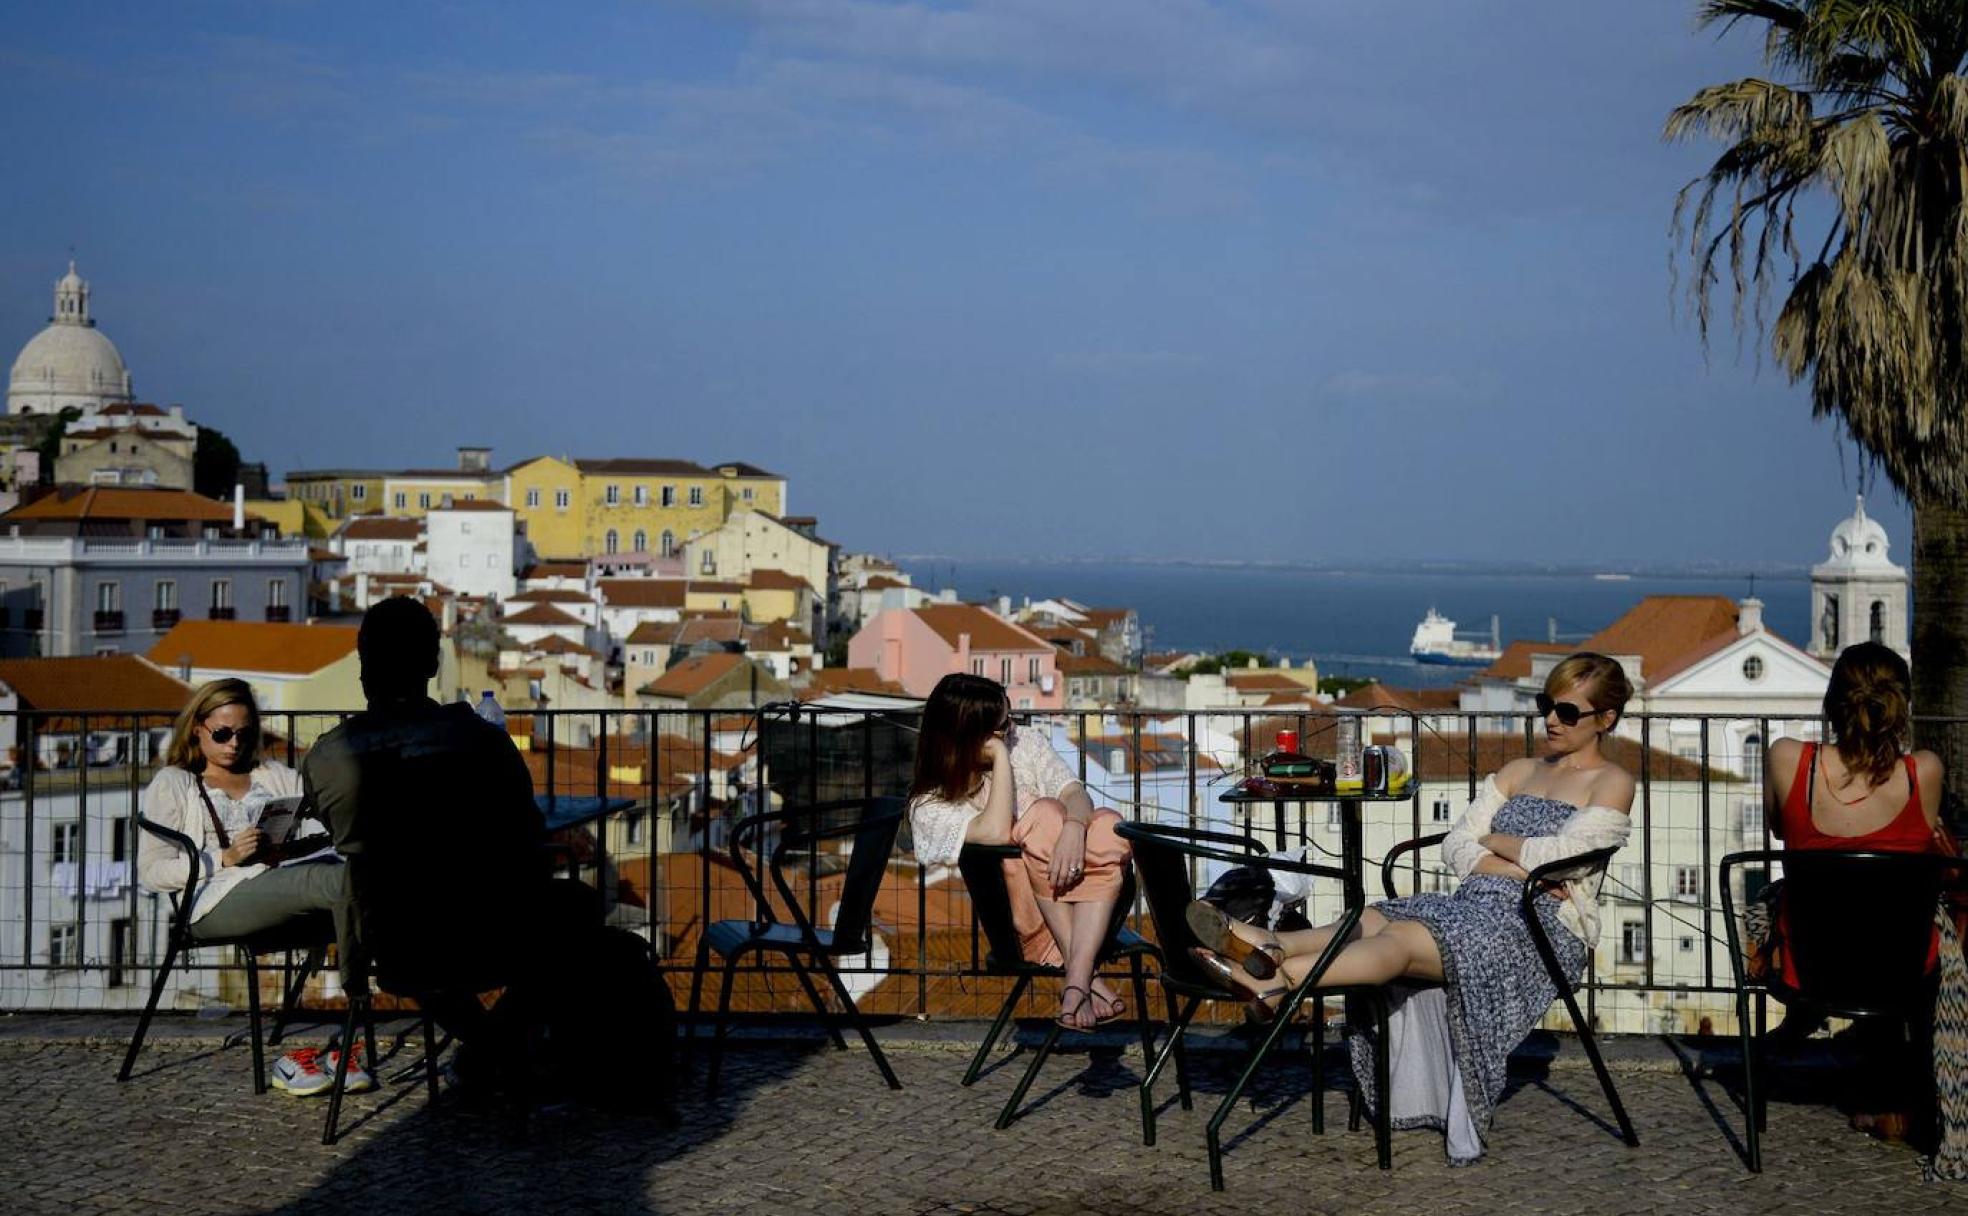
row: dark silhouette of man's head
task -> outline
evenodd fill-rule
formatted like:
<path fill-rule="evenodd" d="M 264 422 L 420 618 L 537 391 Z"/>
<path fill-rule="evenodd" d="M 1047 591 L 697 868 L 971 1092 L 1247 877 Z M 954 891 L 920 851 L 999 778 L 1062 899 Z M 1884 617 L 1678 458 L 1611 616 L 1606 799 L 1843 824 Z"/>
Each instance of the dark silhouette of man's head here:
<path fill-rule="evenodd" d="M 428 682 L 437 674 L 439 664 L 440 632 L 434 617 L 420 600 L 401 596 L 380 600 L 365 613 L 358 634 L 357 646 L 360 660 L 360 679 L 365 695 L 371 704 L 420 698 L 426 695 Z"/>

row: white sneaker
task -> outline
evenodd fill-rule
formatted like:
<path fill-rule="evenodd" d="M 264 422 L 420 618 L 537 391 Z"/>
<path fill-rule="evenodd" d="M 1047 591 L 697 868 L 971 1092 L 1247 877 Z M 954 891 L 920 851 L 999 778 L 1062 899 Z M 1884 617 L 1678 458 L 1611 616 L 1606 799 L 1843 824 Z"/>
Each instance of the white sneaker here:
<path fill-rule="evenodd" d="M 290 1051 L 276 1060 L 269 1072 L 269 1082 L 275 1088 L 294 1096 L 306 1097 L 325 1093 L 332 1089 L 339 1051 L 324 1052 L 311 1048 Z M 374 1080 L 361 1066 L 357 1057 L 351 1057 L 344 1081 L 344 1093 L 365 1092 L 375 1088 Z"/>
<path fill-rule="evenodd" d="M 377 1087 L 369 1073 L 361 1066 L 359 1053 L 350 1057 L 344 1079 L 344 1093 L 364 1093 Z M 339 1050 L 329 1050 L 322 1058 L 322 1064 L 332 1083 L 333 1074 L 340 1054 Z"/>

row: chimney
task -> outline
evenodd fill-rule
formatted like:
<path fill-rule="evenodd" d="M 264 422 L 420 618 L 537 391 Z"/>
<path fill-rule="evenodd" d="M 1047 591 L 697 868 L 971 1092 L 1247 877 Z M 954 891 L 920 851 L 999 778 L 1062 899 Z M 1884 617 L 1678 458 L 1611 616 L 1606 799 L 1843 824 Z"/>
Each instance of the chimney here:
<path fill-rule="evenodd" d="M 236 535 L 243 533 L 245 525 L 244 490 L 243 484 L 236 484 L 234 490 L 233 519 L 233 529 Z"/>
<path fill-rule="evenodd" d="M 1762 611 L 1764 602 L 1753 596 L 1740 601 L 1738 621 L 1739 635 L 1745 636 L 1763 631 Z"/>

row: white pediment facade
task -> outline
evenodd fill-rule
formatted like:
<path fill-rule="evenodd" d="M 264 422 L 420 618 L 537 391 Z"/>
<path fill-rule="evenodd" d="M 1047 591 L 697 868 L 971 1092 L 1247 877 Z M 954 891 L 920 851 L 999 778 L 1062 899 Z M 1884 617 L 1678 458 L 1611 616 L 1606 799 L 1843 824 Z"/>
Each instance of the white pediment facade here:
<path fill-rule="evenodd" d="M 1757 630 L 1739 638 L 1645 691 L 1648 712 L 1674 714 L 1759 712 L 1780 715 L 1811 715 L 1817 713 L 1831 672 L 1828 666 L 1767 631 Z"/>

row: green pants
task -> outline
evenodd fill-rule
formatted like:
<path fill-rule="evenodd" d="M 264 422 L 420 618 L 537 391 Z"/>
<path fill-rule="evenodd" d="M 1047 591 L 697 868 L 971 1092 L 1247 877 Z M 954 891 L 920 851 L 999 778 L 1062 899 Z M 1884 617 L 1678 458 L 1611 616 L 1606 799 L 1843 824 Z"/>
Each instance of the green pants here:
<path fill-rule="evenodd" d="M 350 980 L 346 970 L 352 932 L 352 902 L 347 866 L 339 862 L 320 861 L 273 868 L 242 882 L 225 894 L 218 904 L 193 922 L 192 933 L 196 939 L 232 939 L 266 932 L 324 911 L 330 914 L 338 944 L 338 965 L 345 988 Z"/>

